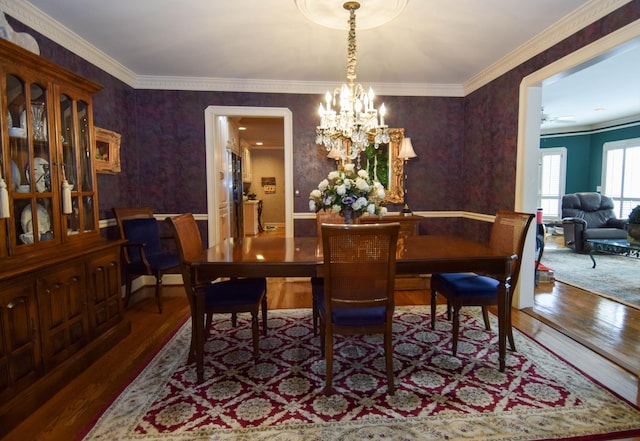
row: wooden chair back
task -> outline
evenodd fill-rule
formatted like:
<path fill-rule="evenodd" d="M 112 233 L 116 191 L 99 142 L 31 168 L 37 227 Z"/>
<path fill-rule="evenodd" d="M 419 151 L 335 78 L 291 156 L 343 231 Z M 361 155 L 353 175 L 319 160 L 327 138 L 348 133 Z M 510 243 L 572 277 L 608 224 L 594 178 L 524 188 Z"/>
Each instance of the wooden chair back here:
<path fill-rule="evenodd" d="M 490 243 L 491 247 L 502 252 L 517 255 L 517 259 L 513 263 L 511 271 L 510 291 L 513 292 L 518 281 L 521 265 L 524 246 L 528 229 L 534 217 L 534 214 L 516 212 L 512 211 L 498 210 L 491 232 Z"/>
<path fill-rule="evenodd" d="M 333 307 L 364 307 L 387 306 L 391 315 L 393 311 L 397 243 L 400 225 L 396 222 L 381 224 L 348 224 L 321 224 L 323 245 L 324 277 L 325 303 L 328 317 L 332 317 L 330 312 Z"/>
<path fill-rule="evenodd" d="M 326 224 L 344 224 L 344 220 L 338 213 L 334 213 L 330 211 L 320 211 L 316 213 L 317 236 L 319 243 L 322 243 L 322 231 L 321 227 L 323 223 Z"/>
<path fill-rule="evenodd" d="M 186 213 L 167 219 L 173 232 L 180 260 L 180 264 L 183 277 L 183 281 L 188 295 L 191 302 L 191 295 L 196 287 L 192 285 L 191 272 L 191 268 L 188 262 L 192 261 L 200 255 L 204 249 L 199 228 L 192 213 Z"/>
<path fill-rule="evenodd" d="M 151 218 L 155 217 L 153 211 L 150 207 L 114 207 L 113 210 L 119 230 L 120 238 L 126 240 L 126 236 L 124 226 L 124 221 L 130 219 Z M 124 247 L 123 251 L 124 259 L 127 264 L 133 262 L 127 247 Z"/>

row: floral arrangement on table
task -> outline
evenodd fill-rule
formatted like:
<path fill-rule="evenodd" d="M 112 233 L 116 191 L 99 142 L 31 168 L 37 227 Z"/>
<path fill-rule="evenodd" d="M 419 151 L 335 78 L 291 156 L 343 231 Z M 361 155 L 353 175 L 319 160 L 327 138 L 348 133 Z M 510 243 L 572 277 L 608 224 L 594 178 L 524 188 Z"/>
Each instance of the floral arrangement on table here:
<path fill-rule="evenodd" d="M 309 209 L 316 213 L 321 210 L 330 210 L 343 216 L 346 222 L 365 213 L 382 216 L 388 212 L 381 204 L 385 196 L 384 188 L 380 182 L 371 180 L 366 170 L 356 170 L 354 164 L 345 164 L 342 170 L 334 170 L 329 173 L 327 179 L 322 180 L 309 196 Z"/>

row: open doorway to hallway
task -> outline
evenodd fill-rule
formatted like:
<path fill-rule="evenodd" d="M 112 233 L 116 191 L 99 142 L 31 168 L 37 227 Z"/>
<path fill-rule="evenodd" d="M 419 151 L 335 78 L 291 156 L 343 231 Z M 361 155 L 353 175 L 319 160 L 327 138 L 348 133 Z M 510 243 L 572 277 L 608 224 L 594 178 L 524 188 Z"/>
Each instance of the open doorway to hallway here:
<path fill-rule="evenodd" d="M 252 236 L 264 230 L 285 230 L 285 194 L 284 190 L 285 172 L 284 149 L 284 122 L 282 117 L 239 117 L 238 122 L 240 148 L 242 159 L 242 179 L 243 183 L 245 236 Z"/>
<path fill-rule="evenodd" d="M 229 164 L 227 164 L 227 151 L 234 150 L 240 154 L 240 135 L 236 138 L 229 137 L 229 120 L 239 121 L 243 119 L 275 119 L 282 122 L 283 132 L 284 175 L 283 182 L 279 184 L 276 176 L 276 192 L 280 189 L 284 200 L 284 230 L 286 236 L 293 236 L 293 162 L 292 151 L 293 147 L 292 120 L 292 112 L 286 108 L 281 108 L 210 106 L 205 109 L 205 132 L 207 183 L 207 212 L 209 245 L 216 243 L 222 238 L 227 237 L 229 231 L 224 228 L 229 223 L 228 215 L 229 199 L 228 184 Z M 262 176 L 258 176 L 260 183 L 259 187 L 262 187 Z M 274 181 L 268 179 L 265 183 L 269 184 Z M 270 179 L 274 176 L 263 176 Z M 251 187 L 254 187 L 253 176 Z"/>

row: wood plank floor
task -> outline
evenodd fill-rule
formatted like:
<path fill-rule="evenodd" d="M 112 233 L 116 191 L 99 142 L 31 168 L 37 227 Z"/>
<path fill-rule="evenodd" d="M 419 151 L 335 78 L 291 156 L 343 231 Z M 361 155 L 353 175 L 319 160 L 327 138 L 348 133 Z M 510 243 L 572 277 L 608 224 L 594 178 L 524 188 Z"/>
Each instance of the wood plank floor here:
<path fill-rule="evenodd" d="M 166 287 L 165 292 L 164 312 L 158 315 L 151 288 L 145 288 L 133 300 L 139 299 L 125 312 L 132 325 L 132 333 L 74 380 L 2 440 L 71 441 L 77 439 L 83 431 L 138 372 L 162 344 L 187 317 L 189 309 L 182 287 Z M 540 286 L 536 307 L 526 311 L 513 311 L 513 325 L 581 369 L 587 374 L 631 402 L 640 404 L 637 376 L 606 359 L 579 342 L 584 342 L 602 352 L 609 351 L 614 353 L 613 358 L 640 358 L 630 352 L 640 341 L 640 311 L 628 308 L 621 310 L 613 305 L 605 306 L 598 296 L 576 293 L 575 289 L 559 283 Z M 309 282 L 286 282 L 282 279 L 269 279 L 269 309 L 296 308 L 309 308 L 311 303 Z M 423 291 L 402 291 L 397 294 L 397 305 L 427 304 L 427 294 Z M 547 324 L 554 317 L 563 324 L 565 334 L 576 334 L 572 339 Z M 612 314 L 603 314 L 602 310 L 614 309 Z M 639 441 L 640 437 L 625 439 Z"/>

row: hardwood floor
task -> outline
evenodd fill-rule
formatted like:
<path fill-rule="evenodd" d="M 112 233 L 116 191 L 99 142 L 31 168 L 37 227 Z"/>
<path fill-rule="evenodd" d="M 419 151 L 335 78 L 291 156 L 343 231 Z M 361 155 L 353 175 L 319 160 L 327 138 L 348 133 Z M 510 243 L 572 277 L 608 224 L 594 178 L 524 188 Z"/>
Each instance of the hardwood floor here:
<path fill-rule="evenodd" d="M 84 430 L 139 371 L 156 351 L 188 317 L 189 308 L 182 286 L 165 286 L 164 313 L 158 315 L 151 286 L 136 296 L 138 303 L 132 304 L 125 314 L 132 324 L 132 333 L 79 376 L 3 439 L 10 440 L 68 441 L 78 439 Z M 599 351 L 611 351 L 617 354 L 613 356 L 639 359 L 638 352 L 632 355 L 633 349 L 637 350 L 640 339 L 640 311 L 625 307 L 621 308 L 606 304 L 599 297 L 576 292 L 576 289 L 557 283 L 538 286 L 536 306 L 528 311 L 513 311 L 513 325 L 627 400 L 640 405 L 637 376 L 604 358 L 581 343 L 586 343 Z M 303 281 L 287 282 L 283 279 L 269 279 L 269 309 L 296 308 L 309 308 L 311 304 L 310 284 Z M 398 305 L 428 304 L 426 291 L 400 291 L 396 298 Z M 546 322 L 553 319 L 562 322 L 567 329 L 562 332 L 576 335 L 570 338 L 550 326 Z M 640 440 L 640 438 L 624 438 L 628 440 Z"/>
<path fill-rule="evenodd" d="M 633 373 L 640 375 L 640 310 L 626 306 L 581 289 L 559 282 L 553 283 L 541 283 L 535 288 L 535 306 L 522 311 L 546 323 L 575 340 Z M 547 236 L 546 248 L 556 248 L 563 247 L 562 236 Z"/>

